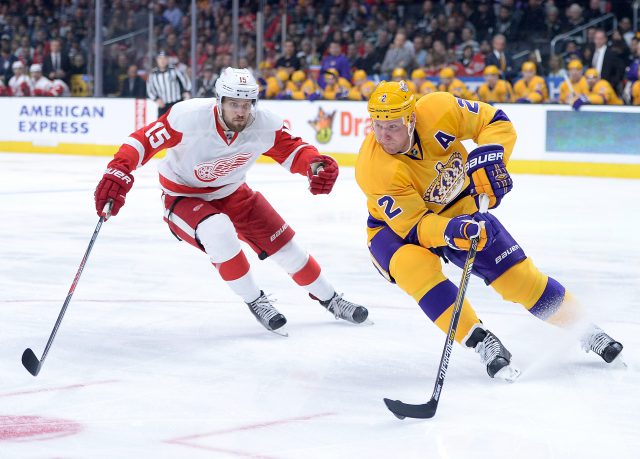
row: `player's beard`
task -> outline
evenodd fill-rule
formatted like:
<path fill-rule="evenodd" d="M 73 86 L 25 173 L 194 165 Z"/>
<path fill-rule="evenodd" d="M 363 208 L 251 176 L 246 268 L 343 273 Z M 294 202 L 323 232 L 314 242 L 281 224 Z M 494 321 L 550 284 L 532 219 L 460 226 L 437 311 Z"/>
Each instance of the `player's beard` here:
<path fill-rule="evenodd" d="M 230 122 L 226 123 L 230 130 L 234 132 L 240 132 L 247 126 L 249 118 L 247 117 L 241 119 L 237 118 L 236 118 Z"/>

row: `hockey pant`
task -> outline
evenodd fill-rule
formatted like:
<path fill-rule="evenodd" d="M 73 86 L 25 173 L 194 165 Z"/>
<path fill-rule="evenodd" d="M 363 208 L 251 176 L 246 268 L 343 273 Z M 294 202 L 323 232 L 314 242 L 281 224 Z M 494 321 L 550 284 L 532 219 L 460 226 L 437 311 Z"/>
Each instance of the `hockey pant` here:
<path fill-rule="evenodd" d="M 387 280 L 395 283 L 414 298 L 426 315 L 441 329 L 447 333 L 457 292 L 457 286 L 443 275 L 441 260 L 450 261 L 462 268 L 468 252 L 444 247 L 430 249 L 406 242 L 385 225 L 369 240 L 369 247 L 374 265 Z M 476 276 L 482 278 L 487 285 L 491 285 L 505 300 L 521 304 L 536 317 L 557 325 L 568 325 L 577 317 L 577 305 L 562 285 L 554 279 L 540 272 L 504 227 L 500 223 L 498 234 L 493 244 L 487 249 L 477 253 L 472 272 Z M 463 342 L 474 325 L 480 322 L 469 301 L 464 299 L 455 341 Z"/>

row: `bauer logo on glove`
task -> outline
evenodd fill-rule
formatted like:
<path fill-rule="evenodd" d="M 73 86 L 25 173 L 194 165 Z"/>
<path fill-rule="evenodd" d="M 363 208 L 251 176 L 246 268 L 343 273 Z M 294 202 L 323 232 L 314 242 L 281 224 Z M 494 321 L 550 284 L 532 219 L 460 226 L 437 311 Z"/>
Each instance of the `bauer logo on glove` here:
<path fill-rule="evenodd" d="M 504 148 L 500 145 L 494 144 L 480 146 L 470 152 L 465 166 L 465 170 L 471 181 L 470 194 L 476 199 L 476 205 L 479 205 L 478 198 L 480 194 L 486 194 L 489 198 L 489 208 L 495 208 L 500 204 L 502 197 L 512 189 L 513 184 L 504 162 Z"/>

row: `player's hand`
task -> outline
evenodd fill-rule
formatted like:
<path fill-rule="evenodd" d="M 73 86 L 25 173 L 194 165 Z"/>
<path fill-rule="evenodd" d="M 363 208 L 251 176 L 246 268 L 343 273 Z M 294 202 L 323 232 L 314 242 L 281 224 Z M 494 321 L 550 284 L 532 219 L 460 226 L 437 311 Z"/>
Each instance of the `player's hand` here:
<path fill-rule="evenodd" d="M 96 209 L 99 216 L 105 216 L 104 210 L 106 205 L 109 200 L 113 200 L 110 215 L 115 216 L 124 204 L 126 195 L 133 185 L 134 179 L 129 173 L 121 169 L 114 167 L 108 167 L 105 172 L 94 193 Z"/>
<path fill-rule="evenodd" d="M 467 174 L 470 178 L 471 182 L 470 194 L 475 198 L 476 204 L 479 207 L 479 195 L 485 193 L 489 198 L 489 208 L 494 208 L 498 206 L 503 196 L 507 194 L 513 188 L 513 183 L 504 163 L 504 150 L 502 146 L 497 144 L 481 145 L 470 152 L 465 167 Z"/>
<path fill-rule="evenodd" d="M 471 238 L 475 237 L 479 237 L 477 248 L 478 251 L 488 248 L 494 241 L 497 234 L 497 220 L 490 214 L 477 212 L 473 216 L 465 214 L 452 218 L 445 228 L 444 235 L 444 239 L 450 247 L 456 250 L 461 250 L 468 251 L 471 246 Z"/>
<path fill-rule="evenodd" d="M 159 98 L 155 100 L 159 108 L 164 108 L 165 104 L 163 100 L 164 99 Z"/>
<path fill-rule="evenodd" d="M 591 103 L 589 98 L 585 95 L 581 95 L 577 97 L 576 97 L 573 103 L 572 104 L 572 108 L 577 111 L 581 108 L 582 105 L 588 105 Z"/>
<path fill-rule="evenodd" d="M 332 157 L 321 155 L 311 159 L 307 173 L 309 181 L 309 189 L 312 194 L 326 194 L 330 193 L 337 179 L 339 172 L 338 164 Z"/>

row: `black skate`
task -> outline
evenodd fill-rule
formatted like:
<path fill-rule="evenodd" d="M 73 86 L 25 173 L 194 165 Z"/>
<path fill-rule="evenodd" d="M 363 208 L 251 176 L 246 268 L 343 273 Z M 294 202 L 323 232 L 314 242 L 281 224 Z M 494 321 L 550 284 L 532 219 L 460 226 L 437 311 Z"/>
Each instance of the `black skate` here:
<path fill-rule="evenodd" d="M 250 310 L 259 322 L 269 331 L 274 331 L 282 327 L 286 324 L 286 319 L 282 314 L 278 312 L 272 304 L 270 299 L 261 290 L 259 298 L 247 304 Z"/>
<path fill-rule="evenodd" d="M 342 295 L 335 294 L 331 299 L 324 301 L 320 301 L 321 305 L 334 315 L 336 319 L 342 319 L 355 324 L 360 324 L 366 321 L 368 316 L 368 310 L 364 307 L 350 302 L 344 299 Z"/>
<path fill-rule="evenodd" d="M 470 336 L 465 343 L 466 346 L 472 348 L 480 355 L 482 362 L 486 367 L 488 375 L 492 378 L 496 377 L 512 382 L 520 376 L 520 370 L 511 365 L 511 354 L 494 334 L 481 326 L 475 326 Z"/>
<path fill-rule="evenodd" d="M 587 352 L 592 351 L 601 357 L 605 362 L 610 363 L 614 361 L 622 351 L 623 345 L 612 338 L 601 329 L 594 325 L 582 336 L 581 343 L 583 349 Z"/>

